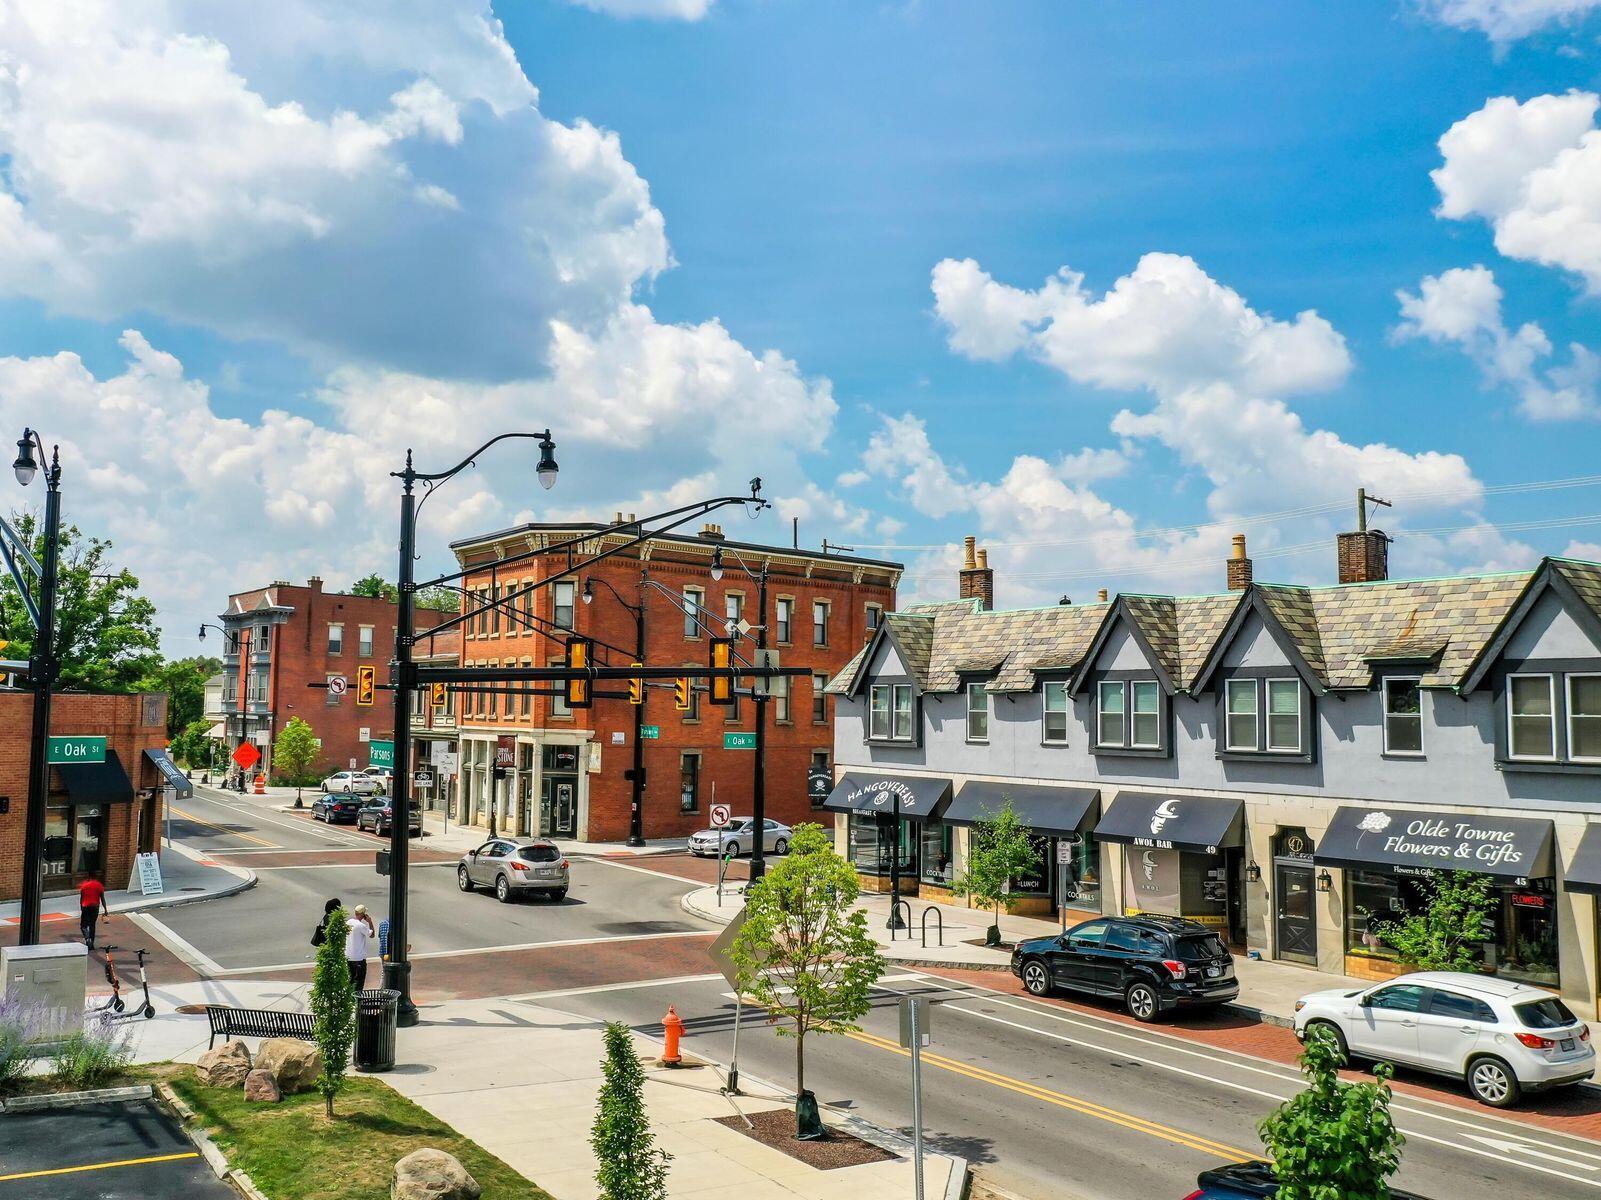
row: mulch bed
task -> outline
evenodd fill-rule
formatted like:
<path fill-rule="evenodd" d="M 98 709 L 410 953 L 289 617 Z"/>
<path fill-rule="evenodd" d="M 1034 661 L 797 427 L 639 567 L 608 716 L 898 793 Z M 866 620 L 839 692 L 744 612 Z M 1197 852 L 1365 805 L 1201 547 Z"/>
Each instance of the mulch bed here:
<path fill-rule="evenodd" d="M 1009 952 L 1015 948 L 1015 943 L 1003 941 L 993 945 L 987 944 L 984 938 L 980 938 L 964 940 L 963 944 L 989 949 L 1002 950 Z"/>
<path fill-rule="evenodd" d="M 813 1141 L 798 1141 L 795 1113 L 792 1109 L 778 1109 L 749 1114 L 753 1129 L 737 1116 L 717 1118 L 717 1122 L 817 1169 L 829 1170 L 895 1159 L 895 1155 L 837 1128 L 829 1130 L 826 1138 Z"/>

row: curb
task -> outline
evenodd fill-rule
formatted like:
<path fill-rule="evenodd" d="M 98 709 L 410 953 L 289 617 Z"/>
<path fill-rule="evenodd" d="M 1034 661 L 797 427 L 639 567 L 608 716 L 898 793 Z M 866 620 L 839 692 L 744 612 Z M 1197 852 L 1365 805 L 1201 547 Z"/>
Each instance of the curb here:
<path fill-rule="evenodd" d="M 154 1093 L 152 1085 L 141 1084 L 123 1087 L 33 1096 L 15 1097 L 0 1104 L 0 1113 L 13 1114 L 77 1107 L 95 1103 L 151 1099 Z"/>
<path fill-rule="evenodd" d="M 258 876 L 247 868 L 213 862 L 213 869 L 224 871 L 235 876 L 237 881 L 222 888 L 194 894 L 166 894 L 110 907 L 110 912 L 115 915 L 140 912 L 206 902 L 235 895 L 254 887 L 258 882 Z M 175 841 L 170 849 L 198 862 L 204 857 Z"/>

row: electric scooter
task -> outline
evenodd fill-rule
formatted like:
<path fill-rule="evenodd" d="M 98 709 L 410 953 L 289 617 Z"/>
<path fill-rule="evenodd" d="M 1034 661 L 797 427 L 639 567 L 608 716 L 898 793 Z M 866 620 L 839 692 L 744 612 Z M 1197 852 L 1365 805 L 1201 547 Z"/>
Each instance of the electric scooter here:
<path fill-rule="evenodd" d="M 104 968 L 106 979 L 112 988 L 112 995 L 100 1011 L 109 1011 L 115 1014 L 110 1020 L 129 1020 L 142 1015 L 146 1019 L 153 1018 L 156 1010 L 151 1002 L 146 965 L 147 949 L 141 948 L 135 951 L 143 993 L 143 1005 L 126 1012 L 126 1005 L 121 996 L 120 979 L 113 964 L 113 952 L 119 948 L 108 944 L 105 948 L 106 956 Z"/>

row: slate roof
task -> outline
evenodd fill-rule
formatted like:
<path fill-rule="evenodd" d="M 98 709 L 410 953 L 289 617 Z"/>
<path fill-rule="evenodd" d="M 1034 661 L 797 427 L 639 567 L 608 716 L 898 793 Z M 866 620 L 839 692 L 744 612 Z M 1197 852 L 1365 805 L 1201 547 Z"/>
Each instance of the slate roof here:
<path fill-rule="evenodd" d="M 1221 594 L 1178 598 L 1176 605 L 1179 660 L 1178 673 L 1174 676 L 1175 686 L 1180 690 L 1187 691 L 1237 608 L 1244 598 L 1244 593 L 1230 592 Z"/>

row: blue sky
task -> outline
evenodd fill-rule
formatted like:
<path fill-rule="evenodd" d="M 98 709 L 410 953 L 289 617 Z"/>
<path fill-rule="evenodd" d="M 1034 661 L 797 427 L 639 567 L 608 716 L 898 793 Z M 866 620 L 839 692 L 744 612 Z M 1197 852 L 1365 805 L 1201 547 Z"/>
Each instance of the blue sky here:
<path fill-rule="evenodd" d="M 1397 495 L 1395 566 L 1405 574 L 1524 566 L 1542 553 L 1599 551 L 1601 504 L 1598 486 L 1501 493 L 1498 486 L 1591 474 L 1597 445 L 1601 284 L 1601 19 L 1590 0 L 1408 0 L 1340 4 L 842 4 L 816 0 L 615 0 L 331 6 L 296 0 L 267 28 L 224 5 L 70 3 L 12 14 L 0 111 L 0 415 L 64 441 L 68 516 L 115 539 L 161 602 L 174 653 L 231 587 L 320 573 L 337 583 L 392 566 L 392 470 L 408 444 L 442 461 L 507 426 L 552 423 L 563 446 L 563 488 L 546 499 L 509 460 L 440 494 L 428 544 L 517 519 L 646 510 L 762 476 L 810 545 L 826 537 L 909 562 L 908 599 L 950 594 L 954 548 L 968 532 L 993 546 L 1002 604 L 1046 603 L 1065 591 L 1216 589 L 1229 533 L 1248 530 L 1262 579 L 1326 580 L 1357 484 Z M 779 514 L 740 534 L 788 540 Z"/>

